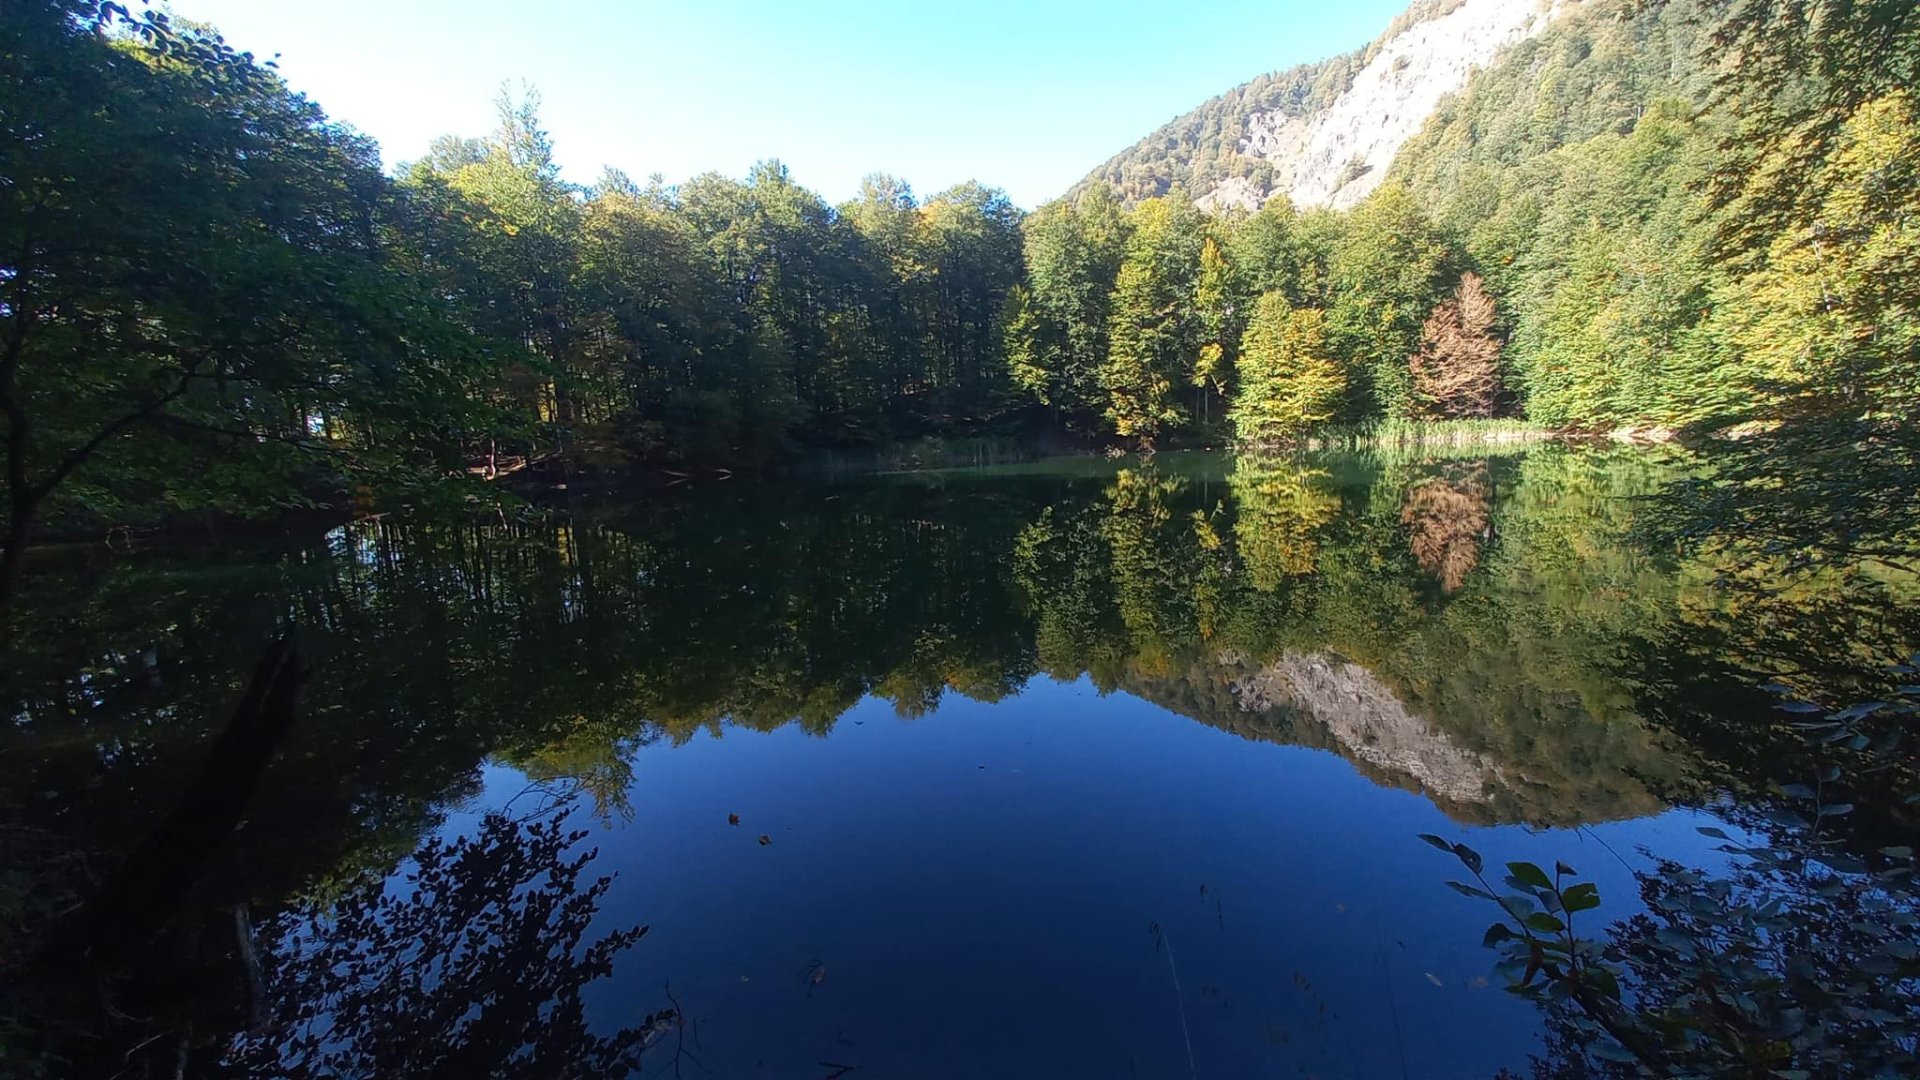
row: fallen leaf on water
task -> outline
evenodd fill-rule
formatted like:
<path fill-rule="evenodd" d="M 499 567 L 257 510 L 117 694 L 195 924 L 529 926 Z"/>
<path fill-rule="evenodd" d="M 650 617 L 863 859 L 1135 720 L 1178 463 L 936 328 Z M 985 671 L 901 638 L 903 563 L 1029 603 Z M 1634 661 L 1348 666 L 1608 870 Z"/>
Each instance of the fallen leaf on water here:
<path fill-rule="evenodd" d="M 1443 981 L 1433 973 L 1427 971 L 1426 978 L 1436 986 L 1444 987 Z"/>
<path fill-rule="evenodd" d="M 772 841 L 770 835 L 762 834 L 758 839 L 758 843 L 763 846 L 770 845 Z"/>
<path fill-rule="evenodd" d="M 740 824 L 741 820 L 740 815 L 736 813 L 730 813 L 728 816 L 728 821 L 730 825 L 736 826 Z"/>

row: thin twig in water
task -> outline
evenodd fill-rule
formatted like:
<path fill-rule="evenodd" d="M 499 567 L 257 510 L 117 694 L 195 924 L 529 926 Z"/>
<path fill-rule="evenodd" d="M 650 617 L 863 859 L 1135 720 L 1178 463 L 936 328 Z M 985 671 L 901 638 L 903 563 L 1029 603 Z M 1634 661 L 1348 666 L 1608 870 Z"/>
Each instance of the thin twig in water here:
<path fill-rule="evenodd" d="M 1634 867 L 1626 860 L 1608 843 L 1588 826 L 1580 824 L 1578 831 L 1592 838 L 1619 862 L 1624 867 L 1630 872 L 1634 872 Z"/>
<path fill-rule="evenodd" d="M 1390 958 L 1384 950 L 1379 954 L 1386 976 L 1383 983 L 1389 1005 L 1390 1015 L 1392 1019 L 1401 1074 L 1404 1080 L 1408 1073 L 1400 1022 L 1398 1017 L 1396 1000 L 1393 991 Z"/>
<path fill-rule="evenodd" d="M 1176 994 L 1176 1002 L 1179 1008 L 1183 1037 L 1189 1062 L 1190 1076 L 1197 1078 L 1197 1068 L 1195 1063 L 1182 992 L 1178 980 L 1170 939 L 1163 931 L 1160 937 L 1165 944 L 1171 977 Z"/>
<path fill-rule="evenodd" d="M 668 983 L 663 986 L 672 1008 L 675 1021 L 676 1039 L 676 1050 L 672 1063 L 676 1079 L 681 1077 L 681 1062 L 683 1058 L 692 1062 L 708 1075 L 714 1075 L 692 1051 L 687 1050 L 684 1044 L 688 1022 L 687 1015 Z M 698 1040 L 696 1033 L 696 1045 Z"/>
<path fill-rule="evenodd" d="M 835 1070 L 827 1075 L 823 1080 L 836 1080 L 855 1070 L 854 1066 L 825 1061 L 821 1061 L 816 1063 L 825 1068 Z"/>

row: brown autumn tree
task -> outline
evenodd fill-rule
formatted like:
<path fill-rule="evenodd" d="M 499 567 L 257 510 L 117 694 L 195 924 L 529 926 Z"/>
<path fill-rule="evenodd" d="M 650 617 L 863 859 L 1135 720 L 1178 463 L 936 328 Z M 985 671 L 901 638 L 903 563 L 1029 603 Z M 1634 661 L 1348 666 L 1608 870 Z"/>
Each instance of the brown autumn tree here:
<path fill-rule="evenodd" d="M 1408 526 L 1411 549 L 1418 564 L 1438 579 L 1444 593 L 1456 592 L 1479 563 L 1482 545 L 1489 535 L 1491 493 L 1484 464 L 1462 471 L 1455 470 L 1423 481 L 1408 490 L 1401 514 L 1402 523 Z"/>
<path fill-rule="evenodd" d="M 1495 335 L 1495 305 L 1478 274 L 1466 273 L 1452 296 L 1437 305 L 1424 324 L 1419 346 L 1410 361 L 1414 398 L 1423 415 L 1434 418 L 1483 418 L 1492 416 L 1500 386 L 1498 365 L 1500 345 Z"/>

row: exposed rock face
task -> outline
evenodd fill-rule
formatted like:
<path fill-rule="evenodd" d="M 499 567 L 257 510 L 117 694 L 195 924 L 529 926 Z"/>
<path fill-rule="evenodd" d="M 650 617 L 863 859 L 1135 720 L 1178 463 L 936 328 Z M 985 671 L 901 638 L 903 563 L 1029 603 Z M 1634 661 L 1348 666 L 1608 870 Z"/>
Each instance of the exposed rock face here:
<path fill-rule="evenodd" d="M 1204 210 L 1254 209 L 1272 197 L 1287 196 L 1296 206 L 1350 208 L 1380 186 L 1400 148 L 1425 125 L 1444 97 L 1463 88 L 1474 70 L 1492 65 L 1507 49 L 1541 32 L 1554 20 L 1595 0 L 1414 0 L 1383 36 L 1364 50 L 1256 79 L 1224 93 L 1162 127 L 1097 170 L 1082 183 L 1110 183 L 1130 202 L 1182 186 Z"/>
<path fill-rule="evenodd" d="M 1393 693 L 1363 666 L 1318 654 L 1288 653 L 1268 666 L 1236 681 L 1231 689 L 1242 711 L 1261 712 L 1291 707 L 1320 724 L 1355 757 L 1387 772 L 1408 777 L 1419 783 L 1426 794 L 1439 801 L 1460 804 L 1491 802 L 1493 795 L 1490 786 L 1501 779 L 1497 766 L 1478 754 L 1454 746 L 1424 720 L 1408 711 Z"/>
<path fill-rule="evenodd" d="M 1578 5 L 1579 0 L 1464 0 L 1445 14 L 1411 24 L 1380 41 L 1347 90 L 1326 109 L 1306 117 L 1286 117 L 1270 113 L 1251 116 L 1240 152 L 1272 161 L 1277 172 L 1273 191 L 1284 192 L 1299 206 L 1351 207 L 1379 185 L 1399 148 L 1421 128 L 1445 95 L 1460 90 L 1473 70 L 1485 66 L 1511 46 L 1542 31 L 1556 16 Z"/>

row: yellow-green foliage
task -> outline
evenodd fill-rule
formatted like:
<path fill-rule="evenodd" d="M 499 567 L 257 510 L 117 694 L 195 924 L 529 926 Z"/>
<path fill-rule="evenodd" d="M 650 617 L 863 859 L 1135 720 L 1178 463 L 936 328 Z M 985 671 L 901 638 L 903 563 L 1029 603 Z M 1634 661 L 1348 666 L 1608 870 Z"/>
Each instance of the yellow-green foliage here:
<path fill-rule="evenodd" d="M 1762 374 L 1795 399 L 1794 406 L 1828 414 L 1857 415 L 1870 411 L 1905 417 L 1920 400 L 1920 120 L 1912 94 L 1903 90 L 1868 103 L 1848 120 L 1832 153 L 1812 179 L 1816 199 L 1810 225 L 1775 238 L 1760 269 L 1725 285 L 1720 295 L 1721 331 Z"/>
<path fill-rule="evenodd" d="M 1294 438 L 1311 425 L 1326 422 L 1338 415 L 1347 387 L 1347 377 L 1329 352 L 1325 314 L 1317 309 L 1293 309 L 1279 292 L 1268 292 L 1259 297 L 1245 335 L 1237 366 L 1240 391 L 1230 414 L 1237 439 L 1249 445 L 1268 445 Z"/>

